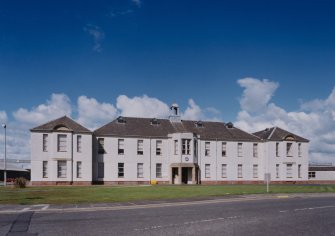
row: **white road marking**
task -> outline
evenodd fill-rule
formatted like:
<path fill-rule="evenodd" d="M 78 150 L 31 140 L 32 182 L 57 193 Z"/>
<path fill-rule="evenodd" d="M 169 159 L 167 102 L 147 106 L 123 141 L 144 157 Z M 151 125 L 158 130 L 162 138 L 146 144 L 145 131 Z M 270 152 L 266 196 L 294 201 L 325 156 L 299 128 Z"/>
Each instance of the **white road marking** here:
<path fill-rule="evenodd" d="M 284 210 L 278 211 L 281 213 L 286 213 L 290 211 L 296 211 L 294 212 L 302 211 L 315 210 L 320 209 L 335 208 L 335 205 L 330 205 L 332 206 L 328 206 L 312 207 L 302 208 L 298 208 L 291 210 Z"/>
<path fill-rule="evenodd" d="M 32 208 L 24 208 L 20 211 L 23 212 L 28 211 Z"/>
<path fill-rule="evenodd" d="M 161 225 L 156 225 L 148 227 L 142 228 L 135 228 L 134 231 L 144 231 L 157 229 L 162 228 L 176 227 L 186 225 L 196 224 L 203 223 L 211 222 L 216 221 L 220 221 L 224 220 L 231 219 L 239 218 L 241 216 L 231 216 L 229 217 L 223 218 L 219 217 L 219 218 L 206 219 L 193 221 L 189 221 L 182 223 L 175 224 Z"/>

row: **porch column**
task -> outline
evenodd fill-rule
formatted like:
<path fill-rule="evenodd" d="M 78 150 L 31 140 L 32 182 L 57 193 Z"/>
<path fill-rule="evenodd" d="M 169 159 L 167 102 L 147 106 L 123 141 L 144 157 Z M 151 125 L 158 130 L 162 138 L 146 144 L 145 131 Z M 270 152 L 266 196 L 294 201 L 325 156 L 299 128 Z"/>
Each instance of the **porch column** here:
<path fill-rule="evenodd" d="M 196 167 L 194 167 L 196 166 L 192 167 L 192 184 L 196 184 Z"/>

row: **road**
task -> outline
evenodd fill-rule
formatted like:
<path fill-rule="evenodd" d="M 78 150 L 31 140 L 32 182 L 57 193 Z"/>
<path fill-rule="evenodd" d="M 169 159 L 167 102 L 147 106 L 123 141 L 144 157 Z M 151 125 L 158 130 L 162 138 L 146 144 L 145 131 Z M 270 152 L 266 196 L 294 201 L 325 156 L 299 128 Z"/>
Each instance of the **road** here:
<path fill-rule="evenodd" d="M 14 211 L 0 211 L 0 235 L 131 235 L 249 235 L 335 235 L 335 194 L 323 194 L 321 195 L 301 195 L 297 196 L 283 195 L 267 197 L 258 196 L 252 197 L 207 200 L 195 202 L 166 202 L 142 205 L 131 203 L 123 205 L 113 205 L 94 207 L 62 207 L 48 208 L 43 205 L 37 205 L 36 209 L 26 208 Z"/>

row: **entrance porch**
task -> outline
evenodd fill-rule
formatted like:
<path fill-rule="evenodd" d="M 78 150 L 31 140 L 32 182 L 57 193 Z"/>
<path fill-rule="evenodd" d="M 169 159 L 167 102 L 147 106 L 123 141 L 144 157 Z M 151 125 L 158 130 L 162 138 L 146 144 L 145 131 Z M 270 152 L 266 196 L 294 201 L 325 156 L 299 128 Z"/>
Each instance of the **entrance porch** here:
<path fill-rule="evenodd" d="M 199 168 L 197 164 L 189 163 L 172 163 L 170 167 L 170 184 L 198 184 L 198 172 Z"/>

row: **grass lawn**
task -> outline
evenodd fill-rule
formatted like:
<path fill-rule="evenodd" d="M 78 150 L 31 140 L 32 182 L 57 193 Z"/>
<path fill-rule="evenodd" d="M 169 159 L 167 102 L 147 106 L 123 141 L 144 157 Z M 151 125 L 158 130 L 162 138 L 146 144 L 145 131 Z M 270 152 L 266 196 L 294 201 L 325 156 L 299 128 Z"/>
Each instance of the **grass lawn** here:
<path fill-rule="evenodd" d="M 209 186 L 198 185 L 180 186 L 171 186 L 157 185 L 155 186 L 123 186 L 119 187 L 101 186 L 66 186 L 44 187 L 28 187 L 24 189 L 17 189 L 9 187 L 0 187 L 0 204 L 61 204 L 89 203 L 108 202 L 141 201 L 139 200 L 153 200 L 189 198 L 196 198 L 214 196 L 266 193 L 266 189 L 265 185 L 231 185 Z M 269 187 L 271 193 L 306 193 L 335 192 L 335 185 L 273 185 Z"/>

